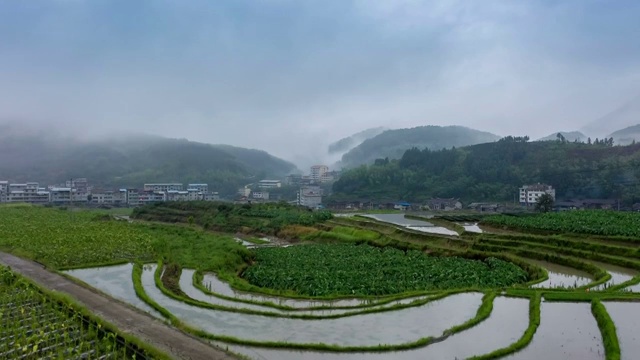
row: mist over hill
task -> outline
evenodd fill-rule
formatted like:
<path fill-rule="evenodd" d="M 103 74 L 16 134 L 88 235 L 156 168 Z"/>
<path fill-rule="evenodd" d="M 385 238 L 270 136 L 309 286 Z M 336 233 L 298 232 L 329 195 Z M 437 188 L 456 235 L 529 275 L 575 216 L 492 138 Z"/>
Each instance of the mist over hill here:
<path fill-rule="evenodd" d="M 623 129 L 618 130 L 610 134 L 608 137 L 612 137 L 614 139 L 614 143 L 620 145 L 628 145 L 640 141 L 640 124 L 630 126 Z"/>
<path fill-rule="evenodd" d="M 104 139 L 90 140 L 13 124 L 1 124 L 0 129 L 0 178 L 13 181 L 37 181 L 44 185 L 60 183 L 71 178 L 86 177 L 92 185 L 108 187 L 139 187 L 146 182 L 199 182 L 208 183 L 211 190 L 226 195 L 233 194 L 237 186 L 269 177 L 281 177 L 296 170 L 295 165 L 271 155 L 264 151 L 224 145 L 213 145 L 189 141 L 185 139 L 174 139 L 145 135 L 128 135 L 110 136 Z"/>
<path fill-rule="evenodd" d="M 558 134 L 560 134 L 568 141 L 573 142 L 577 140 L 579 142 L 586 142 L 588 138 L 586 135 L 578 131 L 573 131 L 569 132 L 559 131 L 561 132 L 556 132 L 544 137 L 537 140 L 538 141 L 553 141 L 558 140 Z"/>
<path fill-rule="evenodd" d="M 496 141 L 501 137 L 490 133 L 459 126 L 433 126 L 429 125 L 405 129 L 388 130 L 372 138 L 366 140 L 342 156 L 342 165 L 347 168 L 365 164 L 372 163 L 379 158 L 397 159 L 403 156 L 405 151 L 412 148 L 438 150 L 442 149 Z"/>

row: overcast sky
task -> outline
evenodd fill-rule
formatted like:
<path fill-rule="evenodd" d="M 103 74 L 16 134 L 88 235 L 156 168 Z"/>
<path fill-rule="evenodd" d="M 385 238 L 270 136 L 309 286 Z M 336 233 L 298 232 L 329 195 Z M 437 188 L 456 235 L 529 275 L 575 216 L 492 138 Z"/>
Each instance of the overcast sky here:
<path fill-rule="evenodd" d="M 425 125 L 463 125 L 504 135 L 530 135 L 533 139 L 560 130 L 575 130 L 640 95 L 640 1 L 634 0 L 507 0 L 503 1 L 333 0 L 173 0 L 0 0 L 0 118 L 59 124 L 94 133 L 105 130 L 123 130 L 264 149 L 280 157 L 302 163 L 321 161 L 329 142 L 376 125 L 395 128 Z"/>

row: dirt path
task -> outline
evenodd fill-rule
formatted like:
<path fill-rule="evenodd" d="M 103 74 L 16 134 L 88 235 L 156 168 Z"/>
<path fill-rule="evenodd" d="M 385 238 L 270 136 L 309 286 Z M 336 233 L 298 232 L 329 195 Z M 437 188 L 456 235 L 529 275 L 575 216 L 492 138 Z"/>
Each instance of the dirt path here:
<path fill-rule="evenodd" d="M 0 264 L 11 267 L 12 271 L 27 277 L 46 288 L 70 295 L 89 310 L 106 321 L 118 327 L 120 331 L 130 334 L 166 353 L 178 359 L 229 360 L 236 358 L 198 339 L 165 324 L 160 321 L 110 298 L 79 285 L 62 276 L 47 270 L 37 263 L 14 256 L 0 251 Z"/>

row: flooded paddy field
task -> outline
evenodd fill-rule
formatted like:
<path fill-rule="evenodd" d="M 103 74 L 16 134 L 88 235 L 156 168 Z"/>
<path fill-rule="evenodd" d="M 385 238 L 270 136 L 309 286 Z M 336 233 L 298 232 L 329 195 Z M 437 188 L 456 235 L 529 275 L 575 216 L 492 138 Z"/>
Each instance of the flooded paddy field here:
<path fill-rule="evenodd" d="M 640 352 L 640 323 L 640 303 L 635 302 L 603 302 L 610 316 L 615 324 L 620 346 L 622 359 L 637 359 Z"/>
<path fill-rule="evenodd" d="M 397 351 L 377 353 L 333 353 L 310 351 L 301 351 L 278 349 L 271 349 L 232 345 L 228 348 L 235 352 L 249 357 L 253 359 L 270 360 L 382 360 L 390 359 L 399 360 L 442 359 L 465 359 L 472 356 L 488 353 L 507 346 L 516 341 L 521 337 L 528 325 L 528 315 L 529 299 L 498 297 L 494 301 L 494 309 L 490 317 L 474 327 L 451 336 L 443 340 L 424 347 L 403 351 Z"/>
<path fill-rule="evenodd" d="M 427 226 L 435 226 L 431 223 L 426 221 L 415 219 L 411 219 L 405 218 L 405 215 L 401 213 L 396 213 L 392 214 L 373 214 L 361 215 L 379 221 L 388 223 L 405 227 L 414 226 L 420 226 L 418 227 Z"/>
<path fill-rule="evenodd" d="M 588 261 L 590 262 L 606 271 L 611 275 L 611 279 L 606 282 L 602 284 L 592 288 L 592 290 L 604 290 L 615 285 L 618 285 L 630 280 L 639 274 L 640 274 L 637 270 L 630 269 L 606 263 L 599 262 L 593 261 Z"/>
<path fill-rule="evenodd" d="M 540 324 L 531 342 L 527 347 L 504 359 L 525 360 L 552 359 L 557 360 L 600 360 L 605 359 L 604 349 L 599 328 L 591 312 L 591 303 L 568 303 L 542 302 Z"/>
<path fill-rule="evenodd" d="M 586 285 L 593 281 L 592 276 L 583 271 L 570 267 L 540 260 L 528 259 L 525 261 L 541 267 L 547 270 L 548 274 L 548 279 L 540 283 L 532 285 L 533 288 L 574 288 Z"/>

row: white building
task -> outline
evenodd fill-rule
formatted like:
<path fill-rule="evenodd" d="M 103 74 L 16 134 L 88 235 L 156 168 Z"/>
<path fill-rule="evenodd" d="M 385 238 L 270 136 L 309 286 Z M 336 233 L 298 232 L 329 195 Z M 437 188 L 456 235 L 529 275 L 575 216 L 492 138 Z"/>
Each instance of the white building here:
<path fill-rule="evenodd" d="M 144 184 L 144 191 L 146 192 L 153 191 L 157 192 L 178 191 L 182 191 L 184 186 L 180 183 L 150 183 L 148 184 Z"/>
<path fill-rule="evenodd" d="M 253 191 L 251 195 L 253 199 L 262 200 L 269 200 L 269 192 L 263 191 Z"/>
<path fill-rule="evenodd" d="M 140 205 L 139 189 L 130 188 L 126 190 L 127 197 L 126 198 L 126 203 L 130 206 L 136 206 Z"/>
<path fill-rule="evenodd" d="M 310 168 L 310 175 L 311 179 L 317 182 L 323 181 L 322 180 L 325 175 L 329 170 L 328 166 L 324 165 L 315 165 Z"/>
<path fill-rule="evenodd" d="M 316 208 L 322 204 L 322 189 L 318 186 L 307 186 L 305 187 L 301 187 L 297 195 L 298 199 L 298 205 L 305 206 L 311 208 Z"/>
<path fill-rule="evenodd" d="M 189 192 L 187 191 L 181 191 L 171 190 L 166 192 L 166 201 L 188 201 L 189 199 Z"/>
<path fill-rule="evenodd" d="M 116 205 L 125 205 L 127 202 L 127 189 L 120 189 L 117 191 L 106 190 L 93 191 L 91 195 L 91 203 L 95 204 Z"/>
<path fill-rule="evenodd" d="M 276 188 L 280 188 L 281 186 L 282 185 L 280 180 L 260 180 L 258 184 L 258 187 L 263 189 Z"/>
<path fill-rule="evenodd" d="M 212 193 L 208 193 L 204 194 L 203 199 L 205 201 L 215 201 L 220 200 L 219 193 L 217 192 L 210 192 Z"/>
<path fill-rule="evenodd" d="M 7 202 L 8 200 L 9 185 L 8 181 L 0 181 L 0 202 Z"/>
<path fill-rule="evenodd" d="M 208 184 L 188 184 L 187 189 L 189 191 L 195 190 L 202 193 L 203 194 L 208 193 Z"/>
<path fill-rule="evenodd" d="M 49 192 L 42 188 L 40 188 L 38 182 L 30 182 L 22 184 L 9 184 L 8 187 L 7 201 L 10 202 L 41 203 L 45 203 L 49 202 Z"/>
<path fill-rule="evenodd" d="M 534 185 L 525 185 L 519 189 L 519 201 L 521 205 L 530 206 L 535 205 L 539 197 L 545 194 L 550 194 L 555 202 L 556 195 L 555 190 L 552 186 L 544 184 L 536 184 Z"/>
<path fill-rule="evenodd" d="M 145 191 L 143 192 L 138 194 L 138 203 L 141 205 L 158 202 L 163 202 L 167 200 L 167 194 L 166 192 L 158 191 Z"/>

